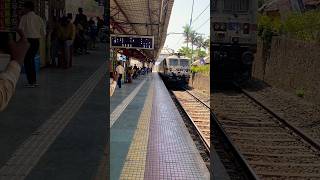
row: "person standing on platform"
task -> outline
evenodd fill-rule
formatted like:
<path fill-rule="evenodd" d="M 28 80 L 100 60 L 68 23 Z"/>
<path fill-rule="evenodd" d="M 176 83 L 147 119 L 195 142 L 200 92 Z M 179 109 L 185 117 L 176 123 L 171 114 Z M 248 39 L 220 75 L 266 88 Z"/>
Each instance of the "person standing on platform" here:
<path fill-rule="evenodd" d="M 138 70 L 138 66 L 137 68 L 136 63 L 133 68 L 133 78 L 134 80 L 137 76 Z"/>
<path fill-rule="evenodd" d="M 84 13 L 83 15 L 83 8 L 79 8 L 78 11 L 79 15 L 78 13 L 75 18 L 75 22 L 79 23 L 82 26 L 83 30 L 81 33 L 82 38 L 81 43 L 82 43 L 81 46 L 82 44 L 81 50 L 82 48 L 81 54 L 89 54 L 88 49 L 88 40 L 89 40 L 87 35 L 88 29 L 88 22 L 87 17 Z"/>
<path fill-rule="evenodd" d="M 97 17 L 97 27 L 98 35 L 97 35 L 101 43 L 102 42 L 104 42 L 102 40 L 103 34 L 102 30 L 104 25 L 104 21 L 98 16 Z"/>
<path fill-rule="evenodd" d="M 75 21 L 79 22 L 83 27 L 85 29 L 89 28 L 88 27 L 88 22 L 87 17 L 84 13 L 83 15 L 83 8 L 79 8 L 78 11 L 78 13 L 75 18 Z"/>
<path fill-rule="evenodd" d="M 84 37 L 84 30 L 82 26 L 77 19 L 76 21 L 75 19 L 74 23 L 76 30 L 74 44 L 74 50 L 77 54 L 81 54 L 83 53 L 83 49 L 84 45 L 83 47 Z"/>
<path fill-rule="evenodd" d="M 128 68 L 128 82 L 131 83 L 132 83 L 133 70 L 131 66 L 129 67 Z"/>
<path fill-rule="evenodd" d="M 51 56 L 51 63 L 50 61 L 51 66 L 56 67 L 58 66 L 58 55 L 59 41 L 57 37 L 58 37 L 58 33 L 60 25 L 57 17 L 53 17 L 53 20 L 50 27 L 51 31 L 51 44 L 50 48 Z"/>
<path fill-rule="evenodd" d="M 74 29 L 72 23 L 69 22 L 68 17 L 62 17 L 61 22 L 61 26 L 60 30 L 58 34 L 58 37 L 61 43 L 62 53 L 62 57 L 61 66 L 64 68 L 68 68 L 69 66 L 72 54 L 71 53 L 72 40 L 74 35 Z"/>
<path fill-rule="evenodd" d="M 117 77 L 118 77 L 117 83 L 120 89 L 121 87 L 121 80 L 124 73 L 124 67 L 122 66 L 120 61 L 119 60 L 118 65 L 116 68 Z"/>
<path fill-rule="evenodd" d="M 21 29 L 30 44 L 30 48 L 29 48 L 24 60 L 24 66 L 28 81 L 28 84 L 25 85 L 25 87 L 33 88 L 39 85 L 36 80 L 35 58 L 36 55 L 39 49 L 40 42 L 40 38 L 45 37 L 46 31 L 46 27 L 44 22 L 41 17 L 35 14 L 34 10 L 34 6 L 33 2 L 27 1 L 29 2 L 25 2 L 24 7 L 25 13 L 22 17 L 19 24 L 19 29 Z"/>
<path fill-rule="evenodd" d="M 73 45 L 75 40 L 76 34 L 76 27 L 72 22 L 73 17 L 71 13 L 68 13 L 67 15 L 68 21 L 68 25 L 71 30 L 72 27 L 72 38 L 69 43 L 70 43 L 70 55 L 68 67 L 72 67 L 73 57 L 74 45 Z"/>
<path fill-rule="evenodd" d="M 93 17 L 92 19 L 91 17 L 88 23 L 88 32 L 90 39 L 90 49 L 95 49 L 96 47 L 96 40 L 97 34 L 98 32 L 97 27 L 95 23 L 95 21 L 93 21 Z"/>

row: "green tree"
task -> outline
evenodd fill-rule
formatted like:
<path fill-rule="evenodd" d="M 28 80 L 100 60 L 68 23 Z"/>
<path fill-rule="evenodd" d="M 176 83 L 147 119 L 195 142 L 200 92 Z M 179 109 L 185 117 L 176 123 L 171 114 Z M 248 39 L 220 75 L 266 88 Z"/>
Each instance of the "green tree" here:
<path fill-rule="evenodd" d="M 183 31 L 185 39 L 185 43 L 187 43 L 187 47 L 188 47 L 191 37 L 192 31 L 191 27 L 187 24 L 184 26 L 183 27 L 184 31 Z"/>
<path fill-rule="evenodd" d="M 207 55 L 206 51 L 199 49 L 197 49 L 195 55 L 195 56 L 197 59 L 202 58 L 207 56 Z"/>
<path fill-rule="evenodd" d="M 284 28 L 284 33 L 285 33 L 294 38 L 307 41 L 319 41 L 320 37 L 319 38 L 320 26 L 320 11 L 308 11 L 302 14 L 297 13 L 293 13 L 289 14 L 287 18 L 284 22 L 283 24 Z"/>
<path fill-rule="evenodd" d="M 195 37 L 194 45 L 199 49 L 203 48 L 204 42 L 205 41 L 203 37 L 199 35 Z"/>
<path fill-rule="evenodd" d="M 207 55 L 206 51 L 204 51 L 201 49 L 208 50 L 210 46 L 210 40 L 208 39 L 203 38 L 201 35 L 194 30 L 193 31 L 188 24 L 183 27 L 184 31 L 185 43 L 187 43 L 187 47 L 181 47 L 183 48 L 179 49 L 179 52 L 192 59 L 194 57 L 198 58 L 200 57 L 204 57 Z M 191 43 L 191 48 L 189 48 L 189 43 Z M 196 49 L 194 51 L 193 48 L 195 45 Z"/>
<path fill-rule="evenodd" d="M 192 49 L 188 47 L 181 47 L 178 51 L 178 53 L 180 53 L 185 56 L 189 58 L 192 58 Z"/>

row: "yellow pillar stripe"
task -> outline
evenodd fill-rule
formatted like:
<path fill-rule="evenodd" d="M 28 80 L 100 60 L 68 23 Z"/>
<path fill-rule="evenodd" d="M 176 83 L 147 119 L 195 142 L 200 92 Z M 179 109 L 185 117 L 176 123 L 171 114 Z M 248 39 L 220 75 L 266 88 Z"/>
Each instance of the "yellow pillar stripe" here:
<path fill-rule="evenodd" d="M 152 83 L 149 89 L 147 97 L 142 111 L 141 112 L 138 123 L 137 128 L 134 135 L 133 140 L 130 146 L 120 178 L 121 179 L 129 180 L 130 179 L 136 179 L 134 180 L 144 179 L 145 166 L 146 162 L 147 151 L 149 134 L 149 128 L 151 116 L 153 96 L 154 87 L 153 89 L 153 83 Z"/>

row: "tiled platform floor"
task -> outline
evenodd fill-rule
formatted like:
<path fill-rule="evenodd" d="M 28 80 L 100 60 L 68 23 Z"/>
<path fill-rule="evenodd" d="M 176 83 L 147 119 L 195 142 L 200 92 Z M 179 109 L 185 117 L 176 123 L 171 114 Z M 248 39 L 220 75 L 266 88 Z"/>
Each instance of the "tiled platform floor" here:
<path fill-rule="evenodd" d="M 116 120 L 111 129 L 111 144 L 110 159 L 111 179 L 148 179 L 152 180 L 161 179 L 209 179 L 209 172 L 205 165 L 190 136 L 176 107 L 170 97 L 168 92 L 158 74 L 154 73 L 143 77 L 141 80 L 134 81 L 134 84 L 127 84 L 121 89 L 117 88 L 115 93 L 111 100 L 111 114 L 121 102 L 119 99 L 125 99 L 133 93 L 135 88 L 140 89 L 131 101 Z M 142 82 L 142 86 L 138 85 Z"/>
<path fill-rule="evenodd" d="M 79 56 L 74 58 L 74 66 L 69 69 L 45 68 L 40 71 L 38 81 L 41 87 L 33 89 L 27 89 L 22 86 L 27 81 L 23 74 L 18 82 L 16 92 L 6 111 L 0 113 L 0 180 L 15 179 L 40 180 L 86 180 L 90 179 L 96 175 L 100 160 L 102 159 L 107 136 L 106 117 L 108 113 L 108 109 L 107 105 L 108 97 L 106 96 L 107 84 L 104 77 L 105 70 L 105 53 L 101 46 L 101 51 L 92 51 L 90 55 Z"/>

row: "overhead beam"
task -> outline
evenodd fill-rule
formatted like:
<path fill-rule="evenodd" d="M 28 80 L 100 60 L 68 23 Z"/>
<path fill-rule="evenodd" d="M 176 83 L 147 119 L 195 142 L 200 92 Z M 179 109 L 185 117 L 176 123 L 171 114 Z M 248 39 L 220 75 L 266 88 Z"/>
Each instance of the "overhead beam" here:
<path fill-rule="evenodd" d="M 118 8 L 121 12 L 125 18 L 128 23 L 131 23 L 129 20 L 128 16 L 126 14 L 122 9 L 117 1 L 118 0 L 113 0 L 117 6 Z M 137 30 L 133 27 L 135 26 L 132 26 L 132 27 L 136 34 L 138 34 Z"/>
<path fill-rule="evenodd" d="M 150 0 L 148 0 L 148 7 L 149 19 L 149 23 L 152 24 L 152 19 L 151 14 L 152 14 L 151 11 L 151 4 Z M 150 29 L 151 33 L 152 36 L 153 34 L 153 26 L 151 25 Z"/>
<path fill-rule="evenodd" d="M 161 25 L 158 23 L 141 23 L 127 22 L 116 22 L 119 24 L 124 24 L 137 25 Z"/>

